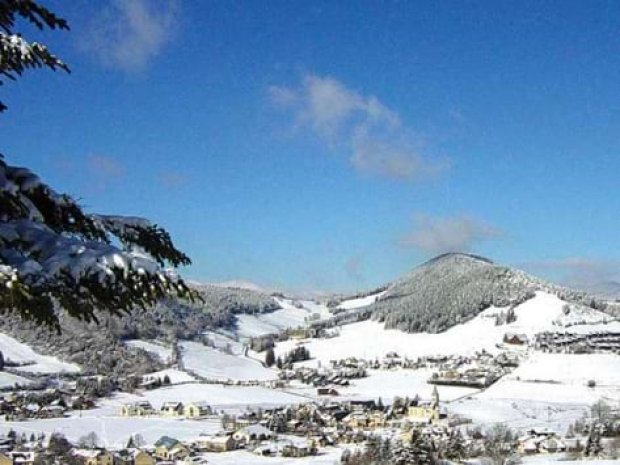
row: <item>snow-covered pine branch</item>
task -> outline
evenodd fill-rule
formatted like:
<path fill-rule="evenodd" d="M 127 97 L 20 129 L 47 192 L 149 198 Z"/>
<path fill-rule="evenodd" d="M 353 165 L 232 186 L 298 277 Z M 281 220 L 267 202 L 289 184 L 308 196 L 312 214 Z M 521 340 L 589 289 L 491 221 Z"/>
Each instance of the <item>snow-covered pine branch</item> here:
<path fill-rule="evenodd" d="M 4 311 L 18 311 L 26 318 L 34 319 L 55 326 L 58 322 L 54 307 L 57 303 L 72 316 L 87 320 L 96 319 L 97 311 L 105 311 L 116 314 L 127 312 L 136 307 L 149 307 L 164 297 L 172 295 L 193 298 L 196 294 L 189 289 L 173 270 L 163 268 L 167 265 L 175 266 L 190 264 L 190 258 L 175 248 L 169 235 L 165 230 L 141 218 L 86 214 L 71 197 L 57 193 L 28 169 L 10 166 L 0 157 L 0 308 Z"/>
<path fill-rule="evenodd" d="M 51 53 L 45 45 L 35 42 L 29 42 L 19 34 L 14 32 L 16 17 L 22 17 L 40 29 L 48 28 L 69 30 L 67 22 L 31 0 L 0 0 L 0 78 L 2 77 L 14 80 L 28 69 L 47 67 L 53 70 L 62 69 L 69 72 L 68 66 L 57 57 Z M 6 110 L 6 106 L 0 101 L 0 112 Z M 3 84 L 2 78 L 0 84 Z"/>

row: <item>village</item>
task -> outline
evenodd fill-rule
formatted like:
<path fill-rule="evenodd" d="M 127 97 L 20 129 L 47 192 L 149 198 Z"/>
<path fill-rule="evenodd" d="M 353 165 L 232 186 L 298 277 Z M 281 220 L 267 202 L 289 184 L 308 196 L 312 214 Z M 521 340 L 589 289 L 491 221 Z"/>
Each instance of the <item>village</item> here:
<path fill-rule="evenodd" d="M 616 452 L 620 435 L 620 416 L 606 408 L 606 416 L 576 425 L 564 434 L 547 428 L 533 427 L 519 434 L 510 430 L 484 431 L 476 427 L 466 418 L 452 414 L 443 406 L 436 387 L 429 402 L 417 398 L 394 398 L 387 406 L 380 400 L 362 400 L 313 402 L 267 409 L 251 409 L 236 415 L 218 413 L 204 402 L 164 402 L 158 410 L 148 402 L 136 402 L 122 405 L 118 413 L 120 417 L 167 418 L 201 420 L 219 420 L 221 430 L 213 434 L 198 434 L 191 440 L 179 440 L 170 435 L 163 435 L 151 445 L 138 435 L 128 437 L 126 447 L 113 449 L 101 447 L 94 433 L 87 434 L 74 445 L 58 434 L 19 434 L 13 431 L 0 438 L 0 465 L 50 463 L 41 460 L 53 454 L 62 454 L 74 461 L 60 462 L 90 465 L 140 465 L 205 464 L 210 462 L 213 455 L 242 450 L 257 456 L 299 458 L 320 454 L 327 450 L 340 449 L 343 463 L 384 442 L 388 448 L 418 447 L 422 444 L 431 444 L 434 455 L 460 463 L 501 450 L 505 457 L 565 453 L 575 457 L 600 456 L 604 442 L 614 442 L 607 448 Z"/>

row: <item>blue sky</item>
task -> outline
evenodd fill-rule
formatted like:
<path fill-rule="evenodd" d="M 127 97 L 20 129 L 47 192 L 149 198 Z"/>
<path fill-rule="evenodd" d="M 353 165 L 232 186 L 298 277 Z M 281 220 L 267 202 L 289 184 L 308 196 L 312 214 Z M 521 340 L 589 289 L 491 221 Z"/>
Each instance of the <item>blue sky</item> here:
<path fill-rule="evenodd" d="M 620 169 L 620 3 L 611 1 L 435 2 L 272 2 L 121 0 L 104 2 L 50 0 L 44 3 L 71 21 L 72 32 L 39 33 L 24 27 L 22 32 L 45 42 L 72 67 L 72 73 L 32 72 L 0 89 L 9 110 L 0 119 L 1 148 L 10 163 L 29 166 L 59 190 L 75 195 L 91 211 L 145 216 L 170 230 L 178 246 L 192 256 L 194 263 L 184 274 L 203 281 L 248 280 L 265 286 L 297 290 L 348 291 L 376 286 L 395 278 L 423 260 L 443 251 L 468 250 L 554 279 L 583 284 L 620 279 L 618 174 Z"/>

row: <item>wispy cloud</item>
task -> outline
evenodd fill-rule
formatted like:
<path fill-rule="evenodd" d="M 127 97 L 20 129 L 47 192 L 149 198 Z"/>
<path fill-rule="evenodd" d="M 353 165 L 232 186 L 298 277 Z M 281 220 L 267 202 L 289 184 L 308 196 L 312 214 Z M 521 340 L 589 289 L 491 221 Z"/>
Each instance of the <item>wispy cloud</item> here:
<path fill-rule="evenodd" d="M 400 116 L 381 102 L 377 97 L 364 95 L 351 89 L 332 77 L 324 77 L 313 75 L 306 75 L 299 86 L 295 88 L 274 86 L 269 89 L 271 101 L 277 106 L 290 111 L 294 115 L 296 129 L 306 128 L 310 130 L 332 149 L 347 151 L 351 166 L 361 173 L 396 179 L 408 180 L 432 177 L 437 175 L 449 167 L 450 163 L 447 158 L 431 157 L 423 152 L 420 138 L 402 124 Z"/>
<path fill-rule="evenodd" d="M 438 217 L 423 215 L 418 215 L 415 219 L 414 230 L 400 239 L 399 243 L 402 247 L 414 248 L 428 254 L 437 254 L 449 252 L 463 252 L 470 251 L 475 245 L 485 241 L 499 238 L 502 234 L 500 230 L 488 224 L 467 216 L 458 216 Z"/>
<path fill-rule="evenodd" d="M 557 279 L 566 286 L 609 297 L 620 298 L 620 260 L 604 260 L 581 257 L 566 257 L 568 258 L 524 262 L 521 266 L 526 269 L 550 275 L 553 279 Z"/>
<path fill-rule="evenodd" d="M 346 259 L 344 265 L 344 269 L 350 279 L 358 282 L 363 280 L 364 262 L 364 257 L 360 254 L 356 254 Z"/>
<path fill-rule="evenodd" d="M 124 165 L 117 159 L 104 155 L 89 155 L 87 160 L 89 171 L 93 174 L 100 177 L 108 178 L 124 176 L 126 170 Z"/>
<path fill-rule="evenodd" d="M 119 160 L 109 156 L 100 154 L 91 154 L 86 159 L 86 167 L 88 175 L 84 180 L 88 179 L 88 188 L 98 191 L 104 191 L 111 184 L 116 182 L 124 177 L 126 173 L 126 166 Z"/>
<path fill-rule="evenodd" d="M 89 27 L 88 32 L 81 45 L 85 51 L 93 54 L 103 65 L 125 71 L 132 72 L 143 70 L 152 59 L 156 57 L 170 40 L 176 28 L 179 8 L 178 1 L 174 0 L 115 0 L 107 4 L 93 19 Z"/>
<path fill-rule="evenodd" d="M 184 174 L 179 172 L 173 171 L 166 171 L 158 174 L 157 179 L 164 187 L 171 188 L 177 188 L 182 186 L 188 183 L 188 177 Z"/>

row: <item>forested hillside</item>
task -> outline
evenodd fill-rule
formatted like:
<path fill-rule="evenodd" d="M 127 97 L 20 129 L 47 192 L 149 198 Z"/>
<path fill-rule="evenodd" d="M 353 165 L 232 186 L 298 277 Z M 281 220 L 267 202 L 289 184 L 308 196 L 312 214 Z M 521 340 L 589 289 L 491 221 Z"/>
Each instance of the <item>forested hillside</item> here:
<path fill-rule="evenodd" d="M 373 318 L 385 322 L 386 328 L 395 328 L 410 332 L 441 332 L 473 317 L 483 310 L 491 306 L 506 307 L 515 306 L 534 296 L 535 291 L 545 291 L 556 295 L 568 302 L 581 304 L 614 313 L 616 309 L 605 301 L 595 299 L 584 293 L 548 283 L 518 270 L 495 264 L 486 258 L 465 254 L 446 254 L 437 257 L 421 265 L 401 279 L 388 286 L 387 290 L 367 311 Z"/>

